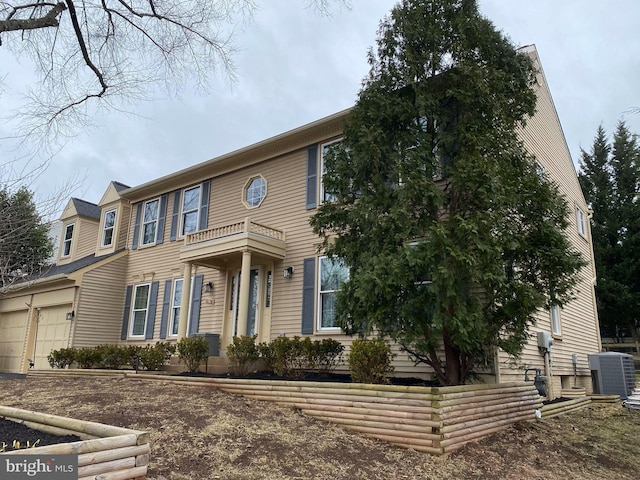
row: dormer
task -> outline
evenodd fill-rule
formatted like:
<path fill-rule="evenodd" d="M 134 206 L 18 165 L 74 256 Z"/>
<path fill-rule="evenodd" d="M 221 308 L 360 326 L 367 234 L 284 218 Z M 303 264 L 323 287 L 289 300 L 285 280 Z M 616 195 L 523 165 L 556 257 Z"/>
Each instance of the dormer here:
<path fill-rule="evenodd" d="M 128 200 L 122 198 L 120 192 L 129 188 L 128 186 L 112 180 L 98 204 L 100 209 L 99 226 L 95 247 L 95 252 L 96 256 L 100 256 L 112 253 L 125 247 L 130 215 L 130 206 Z"/>
<path fill-rule="evenodd" d="M 64 210 L 60 218 L 62 225 L 58 255 L 57 264 L 62 265 L 95 253 L 95 240 L 98 230 L 100 218 L 100 207 L 90 202 L 76 198 L 71 198 Z"/>

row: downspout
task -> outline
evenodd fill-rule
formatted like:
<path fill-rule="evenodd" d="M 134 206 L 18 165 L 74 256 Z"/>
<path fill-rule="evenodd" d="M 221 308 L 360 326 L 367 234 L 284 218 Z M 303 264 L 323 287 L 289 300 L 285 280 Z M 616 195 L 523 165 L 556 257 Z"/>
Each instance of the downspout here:
<path fill-rule="evenodd" d="M 587 222 L 588 234 L 588 240 L 592 272 L 592 277 L 591 281 L 592 285 L 591 291 L 592 295 L 592 303 L 594 315 L 596 332 L 597 334 L 598 351 L 602 353 L 602 341 L 599 322 L 599 317 L 598 315 L 595 288 L 597 284 L 597 276 L 591 231 L 591 221 L 594 211 L 590 209 L 587 212 L 587 218 L 590 220 Z"/>

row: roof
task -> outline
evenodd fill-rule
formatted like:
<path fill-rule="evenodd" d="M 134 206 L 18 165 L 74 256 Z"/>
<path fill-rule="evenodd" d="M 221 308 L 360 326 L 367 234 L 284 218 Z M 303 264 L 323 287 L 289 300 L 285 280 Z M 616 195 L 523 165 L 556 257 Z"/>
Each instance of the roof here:
<path fill-rule="evenodd" d="M 77 198 L 70 198 L 73 203 L 76 211 L 79 216 L 89 217 L 91 218 L 100 219 L 101 214 L 101 210 L 99 206 L 93 203 Z"/>
<path fill-rule="evenodd" d="M 110 254 L 96 257 L 96 255 L 94 254 L 84 257 L 64 265 L 53 265 L 49 268 L 38 274 L 35 274 L 27 278 L 27 281 L 31 281 L 51 277 L 58 275 L 67 275 L 115 255 L 123 251 L 124 248 L 116 251 Z"/>
<path fill-rule="evenodd" d="M 131 187 L 129 187 L 129 186 L 117 181 L 111 181 L 112 184 L 118 193 Z"/>

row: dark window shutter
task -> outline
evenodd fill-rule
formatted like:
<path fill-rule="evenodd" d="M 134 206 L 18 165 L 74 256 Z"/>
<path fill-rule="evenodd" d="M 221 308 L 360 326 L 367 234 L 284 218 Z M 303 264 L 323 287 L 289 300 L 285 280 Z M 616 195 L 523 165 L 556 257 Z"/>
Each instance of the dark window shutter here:
<path fill-rule="evenodd" d="M 181 195 L 181 191 L 177 190 L 174 194 L 174 202 L 172 216 L 171 220 L 170 237 L 170 241 L 175 241 L 177 237 L 178 226 L 179 224 L 180 203 Z"/>
<path fill-rule="evenodd" d="M 125 303 L 124 305 L 123 316 L 121 334 L 121 340 L 126 340 L 128 335 L 128 328 L 130 312 L 132 292 L 133 286 L 129 284 L 126 288 Z"/>
<path fill-rule="evenodd" d="M 208 225 L 208 214 L 210 198 L 210 190 L 211 182 L 212 181 L 208 180 L 202 183 L 201 199 L 200 214 L 199 221 L 199 225 L 198 229 L 203 230 L 207 229 Z"/>
<path fill-rule="evenodd" d="M 160 330 L 159 339 L 166 339 L 167 335 L 167 329 L 169 316 L 171 312 L 172 284 L 172 280 L 166 280 L 165 283 L 163 298 L 163 304 L 161 318 Z"/>
<path fill-rule="evenodd" d="M 159 283 L 159 281 L 152 282 L 151 287 L 149 303 L 147 313 L 147 319 L 146 326 L 145 339 L 153 339 L 153 335 L 154 331 L 157 301 L 158 293 Z"/>
<path fill-rule="evenodd" d="M 303 284 L 302 307 L 302 317 L 301 334 L 313 334 L 314 330 L 314 325 L 315 285 L 315 267 L 316 259 L 314 257 L 304 259 L 303 266 Z"/>
<path fill-rule="evenodd" d="M 136 250 L 138 246 L 138 242 L 140 234 L 140 226 L 142 214 L 142 210 L 143 204 L 139 202 L 136 209 L 136 215 L 134 223 L 134 230 L 132 248 L 134 250 Z"/>
<path fill-rule="evenodd" d="M 166 219 L 168 194 L 163 194 L 160 199 L 160 205 L 158 223 L 158 230 L 157 235 L 156 244 L 162 244 L 164 240 L 164 234 Z"/>
<path fill-rule="evenodd" d="M 306 209 L 311 209 L 316 208 L 317 204 L 318 174 L 318 160 L 317 156 L 318 148 L 317 144 L 308 148 L 307 167 L 306 205 Z"/>
<path fill-rule="evenodd" d="M 189 326 L 188 336 L 192 336 L 194 334 L 198 332 L 199 326 L 199 322 L 201 302 L 202 291 L 203 281 L 203 275 L 196 275 L 193 280 L 192 289 L 192 297 L 190 317 Z"/>

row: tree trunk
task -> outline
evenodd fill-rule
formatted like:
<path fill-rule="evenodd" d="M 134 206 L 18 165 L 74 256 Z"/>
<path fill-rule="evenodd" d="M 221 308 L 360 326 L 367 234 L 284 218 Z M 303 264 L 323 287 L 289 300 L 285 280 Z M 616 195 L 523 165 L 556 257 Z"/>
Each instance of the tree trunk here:
<path fill-rule="evenodd" d="M 445 357 L 445 367 L 446 385 L 452 386 L 453 385 L 459 385 L 461 382 L 461 366 L 460 351 L 452 345 L 445 335 L 444 343 Z"/>

